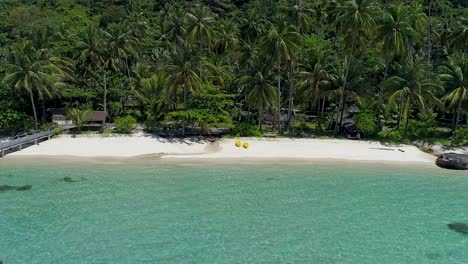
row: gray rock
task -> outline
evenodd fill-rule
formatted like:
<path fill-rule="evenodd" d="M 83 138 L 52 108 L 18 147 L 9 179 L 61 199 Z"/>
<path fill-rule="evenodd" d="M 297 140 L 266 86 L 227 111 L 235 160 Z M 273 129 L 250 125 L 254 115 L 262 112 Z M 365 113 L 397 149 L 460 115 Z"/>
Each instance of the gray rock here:
<path fill-rule="evenodd" d="M 32 185 L 26 185 L 16 188 L 17 191 L 23 191 L 30 190 L 32 189 Z"/>
<path fill-rule="evenodd" d="M 457 232 L 459 232 L 464 234 L 468 234 L 468 225 L 467 225 L 463 223 L 452 223 L 447 225 L 449 228 Z"/>
<path fill-rule="evenodd" d="M 468 155 L 464 154 L 448 153 L 443 153 L 436 161 L 436 165 L 443 168 L 457 170 L 468 170 Z"/>

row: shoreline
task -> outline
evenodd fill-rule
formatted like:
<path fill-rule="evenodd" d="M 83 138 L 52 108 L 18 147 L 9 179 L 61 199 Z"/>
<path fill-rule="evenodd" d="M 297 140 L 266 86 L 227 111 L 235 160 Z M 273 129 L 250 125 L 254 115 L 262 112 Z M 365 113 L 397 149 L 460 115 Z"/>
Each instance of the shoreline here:
<path fill-rule="evenodd" d="M 144 166 L 148 165 L 175 166 L 204 166 L 208 165 L 215 166 L 224 166 L 235 165 L 239 166 L 256 165 L 314 165 L 321 166 L 366 167 L 386 167 L 416 169 L 425 169 L 445 171 L 437 166 L 433 163 L 425 162 L 408 162 L 388 161 L 366 160 L 332 159 L 311 159 L 289 158 L 218 158 L 165 158 L 155 155 L 149 155 L 140 157 L 87 157 L 65 156 L 58 157 L 56 156 L 26 156 L 6 157 L 0 160 L 0 166 L 5 165 L 12 165 L 16 166 L 27 165 L 61 166 L 100 165 L 140 165 Z"/>
<path fill-rule="evenodd" d="M 63 135 L 41 143 L 10 154 L 0 160 L 0 164 L 41 162 L 46 163 L 132 163 L 141 164 L 148 163 L 169 164 L 185 164 L 189 163 L 198 164 L 341 164 L 345 163 L 356 164 L 360 163 L 369 164 L 412 165 L 434 167 L 436 157 L 421 151 L 417 147 L 407 145 L 389 146 L 373 141 L 355 141 L 343 139 L 339 139 L 247 138 L 225 138 L 212 142 L 192 138 L 184 139 L 170 139 L 142 134 L 115 136 L 85 135 L 75 136 Z M 249 143 L 249 148 L 235 147 L 236 140 Z"/>

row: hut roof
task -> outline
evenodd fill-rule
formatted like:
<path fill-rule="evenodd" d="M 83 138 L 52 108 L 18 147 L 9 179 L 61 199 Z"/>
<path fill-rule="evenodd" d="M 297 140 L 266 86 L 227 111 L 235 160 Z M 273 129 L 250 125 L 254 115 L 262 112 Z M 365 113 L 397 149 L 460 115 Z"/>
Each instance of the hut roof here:
<path fill-rule="evenodd" d="M 99 122 L 105 121 L 108 115 L 108 113 L 104 111 L 93 111 L 87 121 L 88 122 L 96 122 L 101 121 Z"/>

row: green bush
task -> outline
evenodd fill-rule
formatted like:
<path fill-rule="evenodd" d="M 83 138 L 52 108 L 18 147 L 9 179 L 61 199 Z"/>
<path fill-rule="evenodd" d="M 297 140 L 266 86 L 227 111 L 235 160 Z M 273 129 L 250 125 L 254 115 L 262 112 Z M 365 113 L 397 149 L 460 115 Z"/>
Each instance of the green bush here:
<path fill-rule="evenodd" d="M 134 127 L 136 123 L 136 119 L 134 117 L 130 116 L 126 116 L 126 117 L 117 118 L 115 121 L 117 132 L 127 134 L 131 133 L 133 128 Z"/>
<path fill-rule="evenodd" d="M 357 114 L 356 119 L 356 126 L 359 132 L 365 137 L 369 137 L 375 134 L 377 130 L 377 124 L 376 115 L 374 111 L 366 110 Z"/>
<path fill-rule="evenodd" d="M 424 122 L 415 120 L 409 120 L 407 132 L 407 137 L 411 139 L 428 139 L 434 136 L 434 131 L 435 123 L 432 121 L 428 121 Z"/>
<path fill-rule="evenodd" d="M 464 128 L 460 129 L 457 129 L 454 133 L 451 138 L 451 142 L 452 146 L 459 147 L 464 146 L 468 146 L 468 128 Z"/>
<path fill-rule="evenodd" d="M 252 124 L 248 124 L 242 123 L 237 125 L 231 130 L 231 134 L 234 136 L 241 137 L 260 137 L 263 135 L 262 134 L 259 129 L 258 126 Z"/>

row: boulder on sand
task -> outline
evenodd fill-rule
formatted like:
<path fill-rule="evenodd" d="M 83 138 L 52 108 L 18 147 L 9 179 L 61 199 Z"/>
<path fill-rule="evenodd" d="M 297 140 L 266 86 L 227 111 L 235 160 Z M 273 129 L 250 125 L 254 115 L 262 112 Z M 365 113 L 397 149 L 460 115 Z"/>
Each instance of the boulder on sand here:
<path fill-rule="evenodd" d="M 467 154 L 447 153 L 443 153 L 436 161 L 436 165 L 440 167 L 448 169 L 461 170 L 468 170 L 468 156 Z"/>
<path fill-rule="evenodd" d="M 463 223 L 452 223 L 447 225 L 449 228 L 457 232 L 459 232 L 464 234 L 468 234 L 468 225 L 467 225 Z"/>

